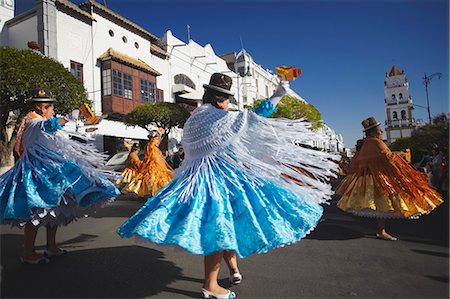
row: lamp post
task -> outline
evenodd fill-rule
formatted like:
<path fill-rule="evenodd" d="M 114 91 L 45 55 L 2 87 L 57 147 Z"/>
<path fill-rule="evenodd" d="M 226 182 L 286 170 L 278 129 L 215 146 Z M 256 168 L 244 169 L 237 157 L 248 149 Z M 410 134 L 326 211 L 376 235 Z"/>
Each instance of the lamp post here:
<path fill-rule="evenodd" d="M 423 82 L 426 88 L 427 107 L 428 114 L 429 120 L 430 125 L 431 123 L 431 116 L 429 100 L 428 91 L 428 85 L 434 77 L 438 77 L 439 80 L 442 75 L 443 74 L 438 72 L 429 76 L 425 75 L 427 74 L 425 73 L 423 78 L 421 79 L 425 80 Z"/>

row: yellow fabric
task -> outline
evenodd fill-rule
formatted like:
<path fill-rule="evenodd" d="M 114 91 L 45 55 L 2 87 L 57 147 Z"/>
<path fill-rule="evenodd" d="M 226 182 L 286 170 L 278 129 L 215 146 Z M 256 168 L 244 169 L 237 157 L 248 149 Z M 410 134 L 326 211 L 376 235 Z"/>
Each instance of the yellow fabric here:
<path fill-rule="evenodd" d="M 343 196 L 337 205 L 341 210 L 348 211 L 369 210 L 375 214 L 379 213 L 385 216 L 391 214 L 394 216 L 408 217 L 420 214 L 427 214 L 443 202 L 439 193 L 428 184 L 427 177 L 422 173 L 413 168 L 407 161 L 398 155 L 392 153 L 386 145 L 380 139 L 373 137 L 366 138 L 360 151 L 355 155 L 347 169 L 348 174 L 337 188 L 335 193 Z"/>
<path fill-rule="evenodd" d="M 171 181 L 173 177 L 172 169 L 165 160 L 159 148 L 153 142 L 149 142 L 145 149 L 145 156 L 135 176 L 122 190 L 123 193 L 129 193 L 133 192 L 141 197 L 154 195 Z"/>
<path fill-rule="evenodd" d="M 117 184 L 126 183 L 130 183 L 134 178 L 142 163 L 142 162 L 139 158 L 136 151 L 134 151 L 129 154 L 125 163 L 125 167 L 121 174 L 121 178 L 119 178 L 116 182 Z"/>

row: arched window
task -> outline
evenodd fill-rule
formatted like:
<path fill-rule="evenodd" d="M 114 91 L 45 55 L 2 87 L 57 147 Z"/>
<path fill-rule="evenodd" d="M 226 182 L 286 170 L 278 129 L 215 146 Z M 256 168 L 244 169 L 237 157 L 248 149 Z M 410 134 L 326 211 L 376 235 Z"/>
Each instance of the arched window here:
<path fill-rule="evenodd" d="M 402 93 L 399 93 L 399 98 L 400 100 L 404 98 L 403 97 Z"/>
<path fill-rule="evenodd" d="M 407 111 L 403 110 L 401 112 L 401 118 L 402 120 L 406 120 L 406 112 Z"/>
<path fill-rule="evenodd" d="M 177 84 L 183 84 L 194 89 L 195 89 L 195 85 L 193 82 L 187 75 L 183 74 L 178 74 L 174 76 L 174 83 Z"/>
<path fill-rule="evenodd" d="M 395 94 L 392 94 L 392 100 L 395 101 L 396 99 L 396 98 Z"/>
<path fill-rule="evenodd" d="M 394 120 L 398 120 L 398 115 L 396 111 L 394 111 L 393 114 L 393 118 Z"/>

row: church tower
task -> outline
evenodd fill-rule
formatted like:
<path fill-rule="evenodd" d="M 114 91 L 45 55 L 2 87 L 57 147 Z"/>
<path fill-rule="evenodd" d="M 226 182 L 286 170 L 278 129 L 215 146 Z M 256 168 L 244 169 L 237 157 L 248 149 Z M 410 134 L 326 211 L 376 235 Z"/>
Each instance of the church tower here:
<path fill-rule="evenodd" d="M 394 65 L 388 74 L 387 72 L 384 82 L 385 104 L 386 119 L 385 124 L 385 128 L 387 143 L 388 145 L 394 142 L 397 138 L 410 137 L 415 127 L 415 120 L 412 115 L 413 106 L 412 102 L 412 98 L 408 93 L 409 84 L 403 70 L 401 71 Z"/>

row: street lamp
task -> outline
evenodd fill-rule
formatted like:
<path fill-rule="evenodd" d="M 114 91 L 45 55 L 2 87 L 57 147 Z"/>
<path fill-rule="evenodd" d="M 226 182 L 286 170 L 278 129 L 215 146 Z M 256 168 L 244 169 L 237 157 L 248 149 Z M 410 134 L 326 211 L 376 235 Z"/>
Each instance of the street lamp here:
<path fill-rule="evenodd" d="M 425 75 L 427 74 L 425 73 L 423 78 L 421 79 L 425 80 L 422 82 L 425 84 L 426 90 L 427 106 L 429 121 L 430 125 L 431 123 L 431 116 L 429 100 L 428 91 L 428 85 L 434 77 L 438 77 L 439 80 L 443 74 L 438 72 L 429 76 Z"/>

